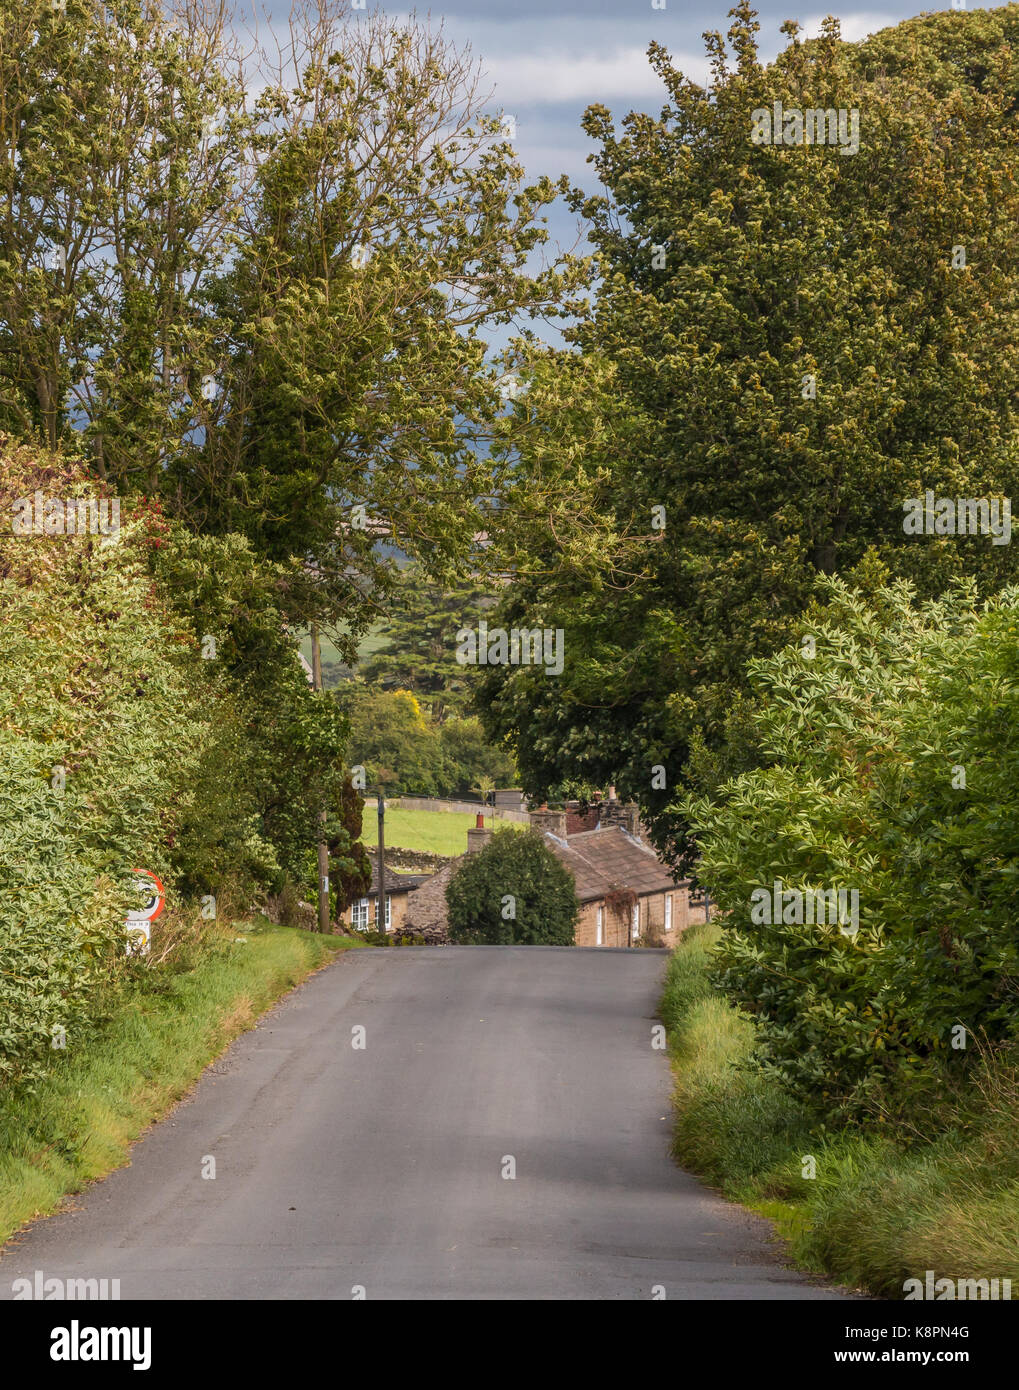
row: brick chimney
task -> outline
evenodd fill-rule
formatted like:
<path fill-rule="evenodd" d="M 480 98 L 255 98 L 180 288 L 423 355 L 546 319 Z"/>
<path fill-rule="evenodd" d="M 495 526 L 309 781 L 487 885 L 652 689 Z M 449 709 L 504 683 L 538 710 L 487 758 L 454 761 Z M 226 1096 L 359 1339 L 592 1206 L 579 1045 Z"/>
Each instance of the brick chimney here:
<path fill-rule="evenodd" d="M 467 830 L 467 853 L 477 853 L 484 848 L 492 838 L 493 830 L 485 827 L 483 813 L 478 812 L 476 816 L 476 826 Z"/>
<path fill-rule="evenodd" d="M 541 832 L 549 832 L 562 839 L 566 839 L 567 831 L 567 814 L 565 810 L 551 810 L 544 804 L 542 807 L 529 813 L 530 827 Z"/>

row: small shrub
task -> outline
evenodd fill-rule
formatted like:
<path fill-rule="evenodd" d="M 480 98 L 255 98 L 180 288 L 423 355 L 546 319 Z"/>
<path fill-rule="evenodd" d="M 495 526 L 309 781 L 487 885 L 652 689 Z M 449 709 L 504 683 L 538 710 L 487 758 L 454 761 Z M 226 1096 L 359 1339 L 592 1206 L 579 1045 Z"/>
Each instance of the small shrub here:
<path fill-rule="evenodd" d="M 484 849 L 470 856 L 446 887 L 450 941 L 457 944 L 530 944 L 573 945 L 579 906 L 572 877 L 537 832 L 521 832 L 506 827 L 497 829 Z"/>

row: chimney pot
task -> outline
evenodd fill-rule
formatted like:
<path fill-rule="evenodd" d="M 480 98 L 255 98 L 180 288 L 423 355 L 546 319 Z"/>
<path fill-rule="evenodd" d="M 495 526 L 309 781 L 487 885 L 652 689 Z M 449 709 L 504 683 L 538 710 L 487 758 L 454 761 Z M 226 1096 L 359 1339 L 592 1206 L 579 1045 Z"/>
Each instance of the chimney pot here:
<path fill-rule="evenodd" d="M 476 826 L 467 829 L 467 853 L 476 853 L 482 849 L 491 841 L 493 834 L 493 829 L 484 825 L 484 817 L 482 813 L 476 813 Z"/>

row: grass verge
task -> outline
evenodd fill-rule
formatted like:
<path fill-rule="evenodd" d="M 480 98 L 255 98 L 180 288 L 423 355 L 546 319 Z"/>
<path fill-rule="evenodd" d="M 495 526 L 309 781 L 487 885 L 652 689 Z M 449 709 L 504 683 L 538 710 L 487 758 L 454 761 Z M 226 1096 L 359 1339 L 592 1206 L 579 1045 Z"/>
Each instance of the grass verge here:
<path fill-rule="evenodd" d="M 933 1270 L 935 1279 L 1014 1279 L 1019 1297 L 1019 1154 L 1013 1138 L 1019 1099 L 1019 1068 L 1014 1060 L 989 1059 L 976 1074 L 977 1096 L 964 1112 L 946 1101 L 937 1121 L 938 1138 L 918 1141 L 872 1129 L 831 1130 L 771 1080 L 741 1066 L 754 1046 L 754 1022 L 736 1011 L 708 982 L 709 956 L 719 928 L 691 927 L 671 957 L 660 1012 L 668 1031 L 675 1087 L 674 1153 L 676 1160 L 720 1189 L 723 1194 L 773 1220 L 799 1265 L 882 1297 L 903 1299 L 905 1281 Z M 813 1158 L 814 1178 L 805 1177 Z"/>
<path fill-rule="evenodd" d="M 118 1001 L 102 1032 L 75 1051 L 72 1038 L 50 1074 L 32 1091 L 0 1099 L 0 1246 L 26 1221 L 53 1212 L 67 1194 L 125 1163 L 132 1142 L 191 1088 L 205 1067 L 284 993 L 335 957 L 337 951 L 362 944 L 347 938 L 320 936 L 257 919 L 216 935 L 191 968 L 178 973 L 148 970 Z"/>

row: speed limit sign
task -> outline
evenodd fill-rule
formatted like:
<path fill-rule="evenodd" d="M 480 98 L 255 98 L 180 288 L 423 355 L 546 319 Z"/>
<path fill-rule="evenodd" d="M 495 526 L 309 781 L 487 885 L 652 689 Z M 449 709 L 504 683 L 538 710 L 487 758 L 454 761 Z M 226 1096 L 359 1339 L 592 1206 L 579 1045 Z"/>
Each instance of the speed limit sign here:
<path fill-rule="evenodd" d="M 135 869 L 134 887 L 139 896 L 144 896 L 144 905 L 128 912 L 125 923 L 128 937 L 127 955 L 143 955 L 149 953 L 151 924 L 163 912 L 165 905 L 165 889 L 158 876 L 147 870 Z"/>

